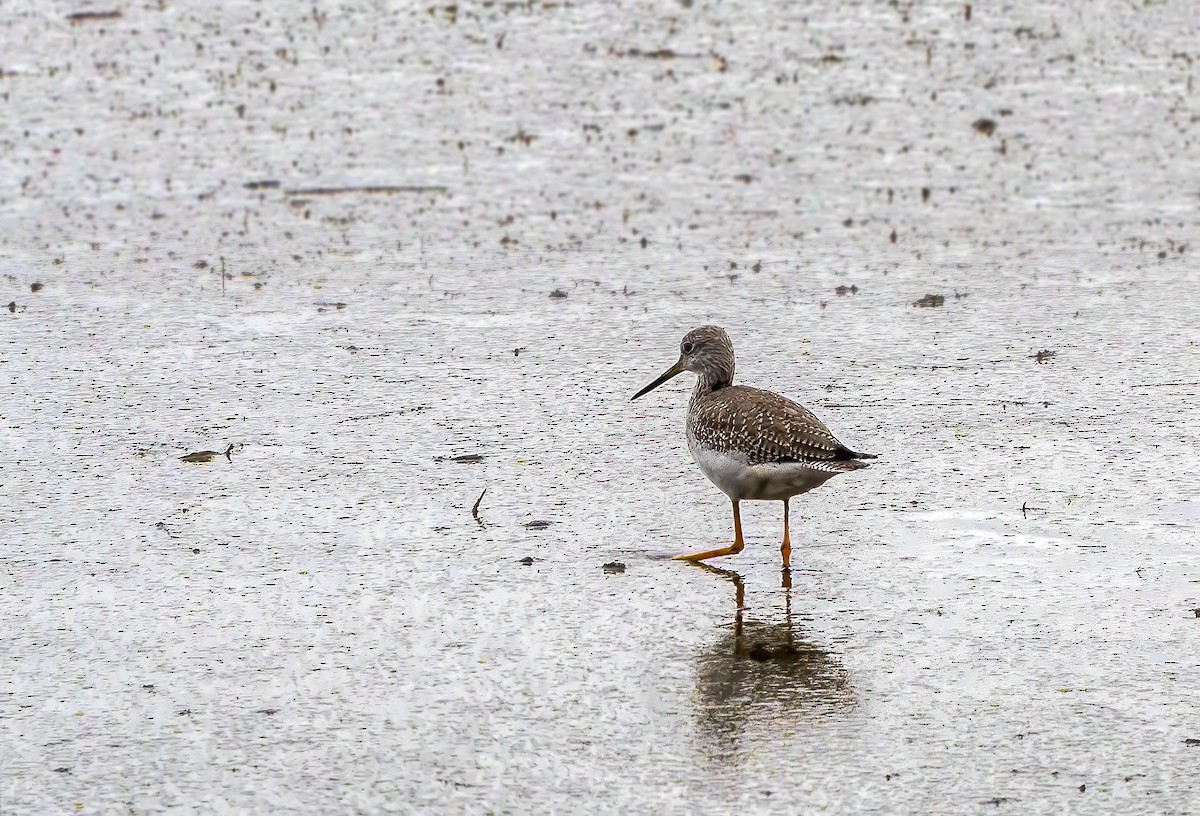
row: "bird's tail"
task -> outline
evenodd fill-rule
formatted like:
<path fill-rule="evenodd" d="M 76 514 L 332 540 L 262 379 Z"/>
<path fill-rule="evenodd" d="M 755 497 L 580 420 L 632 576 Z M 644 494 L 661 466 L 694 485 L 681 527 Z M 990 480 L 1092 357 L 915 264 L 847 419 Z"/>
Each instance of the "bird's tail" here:
<path fill-rule="evenodd" d="M 865 468 L 871 465 L 869 462 L 858 459 L 844 458 L 846 459 L 818 460 L 809 460 L 805 462 L 806 467 L 815 470 L 830 473 L 845 473 Z"/>

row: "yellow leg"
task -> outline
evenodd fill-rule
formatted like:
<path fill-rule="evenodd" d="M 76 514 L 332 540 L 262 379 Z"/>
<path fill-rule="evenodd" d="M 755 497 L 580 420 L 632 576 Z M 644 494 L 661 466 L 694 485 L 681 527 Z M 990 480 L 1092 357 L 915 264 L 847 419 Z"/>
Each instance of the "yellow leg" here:
<path fill-rule="evenodd" d="M 740 517 L 740 510 L 738 501 L 732 502 L 735 531 L 735 538 L 732 544 L 724 548 L 675 556 L 673 560 L 701 561 L 712 558 L 740 553 L 744 547 Z"/>
<path fill-rule="evenodd" d="M 784 501 L 784 531 L 783 540 L 781 545 L 782 567 L 785 572 L 790 571 L 790 562 L 791 546 L 789 530 L 789 502 L 786 498 Z"/>

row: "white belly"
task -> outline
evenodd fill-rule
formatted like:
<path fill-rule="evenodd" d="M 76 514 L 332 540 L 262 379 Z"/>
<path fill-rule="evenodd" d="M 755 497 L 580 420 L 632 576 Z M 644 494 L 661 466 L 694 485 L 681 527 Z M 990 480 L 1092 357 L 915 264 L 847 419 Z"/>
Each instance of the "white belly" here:
<path fill-rule="evenodd" d="M 688 432 L 688 444 L 694 459 L 707 478 L 732 500 L 782 500 L 804 493 L 821 485 L 837 473 L 810 469 L 800 463 L 777 463 L 749 465 L 745 457 L 735 453 L 719 451 L 699 444 Z"/>

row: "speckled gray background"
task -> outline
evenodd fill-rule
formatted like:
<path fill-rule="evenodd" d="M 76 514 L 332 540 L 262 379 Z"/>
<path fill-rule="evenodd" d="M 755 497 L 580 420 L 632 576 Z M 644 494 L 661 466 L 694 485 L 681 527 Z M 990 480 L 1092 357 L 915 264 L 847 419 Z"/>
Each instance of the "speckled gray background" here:
<path fill-rule="evenodd" d="M 1200 305 L 1193 268 L 1200 196 L 1195 127 L 1200 18 L 1192 2 L 898 3 L 354 3 L 20 3 L 0 8 L 0 306 L 0 536 L 0 813 L 1114 813 L 1197 813 L 1200 491 Z M 746 506 L 747 549 L 720 575 L 664 557 L 727 540 L 728 505 L 686 458 L 682 380 L 632 405 L 627 397 L 670 364 L 683 331 L 705 321 L 725 325 L 737 345 L 740 379 L 804 400 L 848 443 L 884 458 L 794 503 L 794 587 L 780 587 L 778 505 Z M 231 460 L 186 464 L 181 455 L 232 446 Z M 926 293 L 946 296 L 940 308 L 913 307 Z"/>

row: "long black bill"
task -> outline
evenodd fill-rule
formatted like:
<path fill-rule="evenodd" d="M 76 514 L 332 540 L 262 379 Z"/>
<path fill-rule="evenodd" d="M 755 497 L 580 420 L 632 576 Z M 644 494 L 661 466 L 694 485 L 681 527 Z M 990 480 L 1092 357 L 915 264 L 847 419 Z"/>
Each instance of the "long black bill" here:
<path fill-rule="evenodd" d="M 684 371 L 682 360 L 676 363 L 659 377 L 634 395 L 630 400 L 635 400 L 666 382 Z"/>

